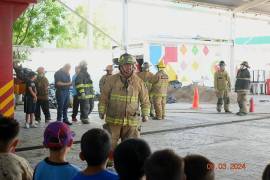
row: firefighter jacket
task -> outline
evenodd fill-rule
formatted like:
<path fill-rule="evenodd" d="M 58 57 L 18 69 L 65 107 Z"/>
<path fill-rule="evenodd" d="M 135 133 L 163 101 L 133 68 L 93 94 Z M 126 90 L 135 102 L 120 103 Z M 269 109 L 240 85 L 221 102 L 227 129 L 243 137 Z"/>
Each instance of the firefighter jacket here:
<path fill-rule="evenodd" d="M 37 98 L 40 100 L 48 100 L 48 88 L 49 84 L 48 79 L 44 76 L 42 76 L 38 75 L 35 81 L 34 80 L 37 92 Z"/>
<path fill-rule="evenodd" d="M 100 93 L 101 93 L 104 86 L 107 80 L 110 76 L 113 76 L 111 75 L 107 75 L 107 74 L 103 76 L 102 77 L 99 82 Z"/>
<path fill-rule="evenodd" d="M 151 92 L 150 95 L 154 97 L 165 97 L 167 96 L 167 92 L 169 83 L 169 78 L 167 74 L 166 75 L 165 71 L 161 70 L 157 72 L 153 77 L 151 82 L 152 84 Z"/>
<path fill-rule="evenodd" d="M 78 75 L 75 80 L 75 84 L 78 95 L 78 99 L 89 99 L 94 98 L 94 93 L 92 81 L 89 74 L 86 70 L 81 70 L 79 74 Z"/>
<path fill-rule="evenodd" d="M 100 114 L 107 114 L 105 119 L 106 123 L 115 125 L 130 126 L 140 126 L 140 114 L 139 105 L 141 108 L 142 116 L 148 116 L 150 109 L 150 104 L 147 89 L 144 84 L 142 80 L 135 74 L 127 79 L 119 73 L 110 77 L 110 81 L 107 81 L 103 88 L 99 103 L 98 109 Z"/>
<path fill-rule="evenodd" d="M 231 90 L 231 83 L 230 78 L 226 70 L 222 71 L 218 70 L 220 71 L 215 72 L 214 77 L 214 86 L 215 90 L 221 91 L 230 90 Z"/>
<path fill-rule="evenodd" d="M 149 93 L 150 93 L 152 86 L 151 81 L 154 75 L 152 75 L 154 74 L 148 71 L 144 71 L 142 72 L 137 73 L 137 74 L 144 82 L 147 88 Z"/>
<path fill-rule="evenodd" d="M 248 69 L 246 68 L 244 69 L 239 69 L 239 71 L 237 73 L 235 87 L 235 91 L 238 92 L 248 92 L 250 89 L 250 73 Z"/>

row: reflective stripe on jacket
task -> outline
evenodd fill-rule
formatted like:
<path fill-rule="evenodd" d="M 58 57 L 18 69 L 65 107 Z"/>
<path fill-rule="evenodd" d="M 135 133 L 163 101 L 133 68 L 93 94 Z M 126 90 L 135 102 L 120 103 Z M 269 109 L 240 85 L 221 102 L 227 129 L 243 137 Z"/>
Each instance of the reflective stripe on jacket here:
<path fill-rule="evenodd" d="M 106 123 L 117 125 L 128 126 L 138 126 L 140 123 L 139 113 L 141 107 L 142 116 L 148 116 L 150 111 L 150 105 L 148 93 L 147 89 L 144 84 L 144 83 L 137 75 L 133 74 L 130 78 L 126 79 L 120 73 L 110 76 L 110 81 L 107 81 L 103 88 L 100 99 L 98 109 L 99 113 L 106 114 L 106 120 L 105 118 Z"/>
<path fill-rule="evenodd" d="M 159 97 L 165 97 L 167 96 L 167 92 L 169 83 L 169 78 L 167 74 L 166 75 L 165 71 L 161 70 L 157 72 L 153 77 L 151 83 L 152 81 L 152 87 L 150 95 L 152 96 Z"/>
<path fill-rule="evenodd" d="M 76 78 L 75 83 L 76 88 L 78 95 L 78 99 L 87 99 L 94 98 L 94 92 L 93 88 L 92 81 L 89 74 L 85 71 L 81 71 Z"/>

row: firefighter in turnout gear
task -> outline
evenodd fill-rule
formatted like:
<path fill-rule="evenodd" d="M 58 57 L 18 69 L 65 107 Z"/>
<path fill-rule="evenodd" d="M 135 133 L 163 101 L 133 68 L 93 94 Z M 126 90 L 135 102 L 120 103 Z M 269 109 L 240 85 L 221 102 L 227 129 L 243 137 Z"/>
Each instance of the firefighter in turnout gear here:
<path fill-rule="evenodd" d="M 248 69 L 251 66 L 249 66 L 247 61 L 243 61 L 241 64 L 241 66 L 237 73 L 235 86 L 235 90 L 237 93 L 237 101 L 240 109 L 237 115 L 242 116 L 247 115 L 247 95 L 250 90 L 250 73 Z"/>
<path fill-rule="evenodd" d="M 148 90 L 148 92 L 150 100 L 151 105 L 150 114 L 151 117 L 155 117 L 154 107 L 153 105 L 152 96 L 151 98 L 150 93 L 152 86 L 151 81 L 154 75 L 149 70 L 150 66 L 148 62 L 144 62 L 142 66 L 142 72 L 137 73 L 137 74 L 144 82 Z"/>
<path fill-rule="evenodd" d="M 229 75 L 225 69 L 226 64 L 225 63 L 224 61 L 220 61 L 219 64 L 220 69 L 214 74 L 214 86 L 216 93 L 217 99 L 218 97 L 217 106 L 217 111 L 220 112 L 224 101 L 224 109 L 226 113 L 231 113 L 230 109 L 229 111 L 229 107 L 230 101 L 229 94 L 231 90 L 231 83 Z"/>
<path fill-rule="evenodd" d="M 105 70 L 106 71 L 106 75 L 102 76 L 102 77 L 99 82 L 100 93 L 101 93 L 104 85 L 109 77 L 112 75 L 113 71 L 113 66 L 112 65 L 108 65 Z"/>
<path fill-rule="evenodd" d="M 166 67 L 163 61 L 161 61 L 157 66 L 158 70 L 159 70 L 153 77 L 151 82 L 152 84 L 151 93 L 150 93 L 152 98 L 153 98 L 154 107 L 156 115 L 157 116 L 153 119 L 159 120 L 161 120 L 165 119 L 165 108 L 167 97 L 167 93 L 169 82 L 169 78 L 167 74 L 166 74 L 164 70 Z"/>
<path fill-rule="evenodd" d="M 120 138 L 122 141 L 129 138 L 135 138 L 139 137 L 140 133 L 140 108 L 141 110 L 141 116 L 143 122 L 147 121 L 150 109 L 149 97 L 148 94 L 147 89 L 143 81 L 134 73 L 135 67 L 135 62 L 136 62 L 134 57 L 126 53 L 120 56 L 118 63 L 120 72 L 110 77 L 110 81 L 107 81 L 103 88 L 99 103 L 98 109 L 100 118 L 105 120 L 106 124 L 103 126 L 111 133 L 112 139 L 112 148 L 114 149 L 117 145 Z"/>
<path fill-rule="evenodd" d="M 83 61 L 79 64 L 80 68 L 80 71 L 76 78 L 75 82 L 76 90 L 77 88 L 78 97 L 80 105 L 80 118 L 83 124 L 89 124 L 89 119 L 88 117 L 91 112 L 92 112 L 94 105 L 94 93 L 92 81 L 88 72 L 87 71 L 87 63 L 84 61 Z"/>

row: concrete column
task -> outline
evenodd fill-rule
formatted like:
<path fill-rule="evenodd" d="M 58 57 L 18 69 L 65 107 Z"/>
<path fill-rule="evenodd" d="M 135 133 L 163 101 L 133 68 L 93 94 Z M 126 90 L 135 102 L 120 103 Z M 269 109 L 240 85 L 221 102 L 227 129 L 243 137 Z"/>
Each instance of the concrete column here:
<path fill-rule="evenodd" d="M 232 13 L 230 19 L 230 39 L 232 43 L 232 44 L 230 48 L 230 76 L 231 77 L 232 87 L 234 87 L 235 81 L 235 75 L 236 77 L 235 70 L 235 46 L 234 42 L 235 36 L 235 15 L 236 14 Z"/>
<path fill-rule="evenodd" d="M 122 30 L 122 44 L 125 52 L 127 52 L 128 48 L 128 0 L 121 0 L 124 2 L 122 3 L 123 9 L 123 15 Z"/>

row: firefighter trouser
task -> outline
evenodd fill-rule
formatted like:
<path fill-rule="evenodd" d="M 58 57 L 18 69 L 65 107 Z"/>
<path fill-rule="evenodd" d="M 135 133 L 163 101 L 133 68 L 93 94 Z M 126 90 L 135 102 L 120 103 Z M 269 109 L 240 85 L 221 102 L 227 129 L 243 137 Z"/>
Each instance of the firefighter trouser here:
<path fill-rule="evenodd" d="M 155 111 L 154 106 L 153 97 L 150 97 L 149 99 L 151 104 L 150 113 L 151 116 L 155 116 Z"/>
<path fill-rule="evenodd" d="M 239 112 L 241 112 L 248 113 L 247 108 L 247 92 L 237 92 L 237 101 L 240 109 Z"/>
<path fill-rule="evenodd" d="M 217 104 L 217 110 L 220 111 L 222 107 L 224 101 L 224 109 L 225 111 L 229 111 L 230 100 L 229 96 L 229 92 L 225 90 L 225 91 L 223 90 L 221 91 L 217 91 L 216 94 L 218 99 Z"/>
<path fill-rule="evenodd" d="M 88 120 L 88 116 L 90 111 L 90 106 L 89 99 L 81 99 L 79 100 L 80 102 L 80 119 L 83 120 Z"/>
<path fill-rule="evenodd" d="M 124 126 L 120 125 L 106 124 L 106 130 L 108 130 L 111 135 L 112 143 L 112 147 L 113 151 L 115 149 L 117 145 L 119 140 L 123 141 L 130 138 L 139 138 L 140 136 L 140 132 L 138 127 L 134 126 Z"/>
<path fill-rule="evenodd" d="M 76 118 L 77 114 L 78 114 L 79 104 L 80 103 L 77 95 L 73 96 L 73 109 L 72 118 Z"/>
<path fill-rule="evenodd" d="M 166 101 L 166 97 L 160 97 L 154 96 L 153 99 L 154 107 L 156 115 L 156 118 L 159 119 L 164 119 L 165 117 L 165 109 Z"/>
<path fill-rule="evenodd" d="M 91 98 L 89 100 L 90 109 L 89 107 L 89 114 L 93 111 L 94 105 L 94 100 L 95 99 Z"/>

